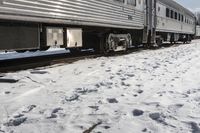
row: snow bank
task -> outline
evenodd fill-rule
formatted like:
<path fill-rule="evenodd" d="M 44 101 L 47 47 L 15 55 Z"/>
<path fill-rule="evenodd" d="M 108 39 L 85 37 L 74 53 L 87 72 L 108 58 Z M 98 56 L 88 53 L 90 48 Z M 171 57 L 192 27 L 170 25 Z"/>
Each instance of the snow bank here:
<path fill-rule="evenodd" d="M 5 83 L 1 83 L 0 96 L 0 132 L 29 133 L 56 133 L 86 133 L 91 131 L 95 133 L 138 133 L 142 132 L 163 133 L 184 133 L 188 132 L 195 133 L 200 133 L 200 75 L 200 40 L 196 40 L 191 44 L 174 46 L 167 48 L 162 48 L 158 50 L 146 50 L 126 55 L 114 57 L 103 57 L 95 59 L 86 59 L 70 64 L 24 71 L 2 75 L 2 78 L 14 79 L 19 81 L 11 84 Z"/>

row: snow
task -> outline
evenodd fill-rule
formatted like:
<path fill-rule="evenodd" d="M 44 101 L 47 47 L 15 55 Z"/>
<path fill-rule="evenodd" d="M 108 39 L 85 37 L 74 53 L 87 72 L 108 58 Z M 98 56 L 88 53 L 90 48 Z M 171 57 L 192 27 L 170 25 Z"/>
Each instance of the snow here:
<path fill-rule="evenodd" d="M 45 56 L 55 54 L 64 54 L 69 53 L 69 51 L 62 48 L 50 48 L 49 50 L 45 51 L 40 51 L 32 52 L 28 51 L 23 53 L 11 52 L 6 52 L 8 53 L 4 52 L 0 52 L 0 61 L 5 60 L 12 59 L 25 58 L 30 57 Z"/>
<path fill-rule="evenodd" d="M 200 127 L 200 60 L 200 40 L 196 40 L 189 44 L 179 45 L 166 48 L 162 48 L 157 50 L 144 50 L 125 55 L 110 57 L 102 57 L 94 59 L 87 59 L 78 61 L 71 64 L 63 64 L 47 67 L 5 74 L 2 78 L 13 79 L 19 81 L 15 83 L 1 83 L 0 96 L 0 132 L 28 133 L 80 133 L 92 131 L 92 133 L 140 133 L 145 132 L 150 133 L 200 133 Z"/>

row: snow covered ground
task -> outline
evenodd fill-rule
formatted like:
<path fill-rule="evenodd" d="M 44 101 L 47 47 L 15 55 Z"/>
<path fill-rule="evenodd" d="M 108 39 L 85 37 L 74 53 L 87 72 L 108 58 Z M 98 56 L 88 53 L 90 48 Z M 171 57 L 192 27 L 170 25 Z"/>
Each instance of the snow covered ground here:
<path fill-rule="evenodd" d="M 23 58 L 32 57 L 43 56 L 55 54 L 65 54 L 69 53 L 69 51 L 62 48 L 50 48 L 50 49 L 46 51 L 42 51 L 30 52 L 29 51 L 22 53 L 13 52 L 9 52 L 5 53 L 6 52 L 0 52 L 0 61 L 4 60 L 13 59 Z"/>
<path fill-rule="evenodd" d="M 144 132 L 151 133 L 200 133 L 200 44 L 200 40 L 196 40 L 191 44 L 174 46 L 167 48 L 162 48 L 158 50 L 145 50 L 127 55 L 112 57 L 102 57 L 95 59 L 87 59 L 78 61 L 72 64 L 62 64 L 51 67 L 22 71 L 14 73 L 2 74 L 2 78 L 15 79 L 17 83 L 0 83 L 0 132 L 19 133 L 91 133 L 120 133 L 140 133 Z"/>

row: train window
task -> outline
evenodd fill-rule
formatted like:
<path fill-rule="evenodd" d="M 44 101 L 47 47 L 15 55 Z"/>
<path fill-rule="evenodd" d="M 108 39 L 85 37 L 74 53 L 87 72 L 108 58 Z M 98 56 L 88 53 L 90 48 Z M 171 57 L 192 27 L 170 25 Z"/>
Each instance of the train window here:
<path fill-rule="evenodd" d="M 124 0 L 112 0 L 115 2 L 124 3 Z"/>
<path fill-rule="evenodd" d="M 127 4 L 129 5 L 136 6 L 136 0 L 127 0 Z"/>
<path fill-rule="evenodd" d="M 184 16 L 182 14 L 181 16 L 181 20 L 183 23 L 184 19 Z"/>
<path fill-rule="evenodd" d="M 171 18 L 174 18 L 174 12 L 175 11 L 171 10 Z"/>
<path fill-rule="evenodd" d="M 161 8 L 159 6 L 158 8 L 158 12 L 160 12 Z"/>
<path fill-rule="evenodd" d="M 138 3 L 141 4 L 143 2 L 140 0 L 139 1 Z"/>
<path fill-rule="evenodd" d="M 175 18 L 177 21 L 177 15 L 178 15 L 176 11 L 175 13 Z"/>
<path fill-rule="evenodd" d="M 181 21 L 181 14 L 179 12 L 178 16 L 178 20 Z"/>
<path fill-rule="evenodd" d="M 166 8 L 166 17 L 169 17 L 170 16 L 170 12 L 169 8 Z"/>

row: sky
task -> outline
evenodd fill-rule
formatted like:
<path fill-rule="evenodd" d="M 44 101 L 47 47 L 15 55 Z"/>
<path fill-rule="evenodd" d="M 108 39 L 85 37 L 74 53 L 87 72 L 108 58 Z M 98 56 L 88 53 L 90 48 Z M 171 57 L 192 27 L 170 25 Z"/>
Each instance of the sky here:
<path fill-rule="evenodd" d="M 195 12 L 196 11 L 200 11 L 200 0 L 176 0 L 176 1 L 185 7 L 189 9 L 190 9 L 190 10 Z"/>

